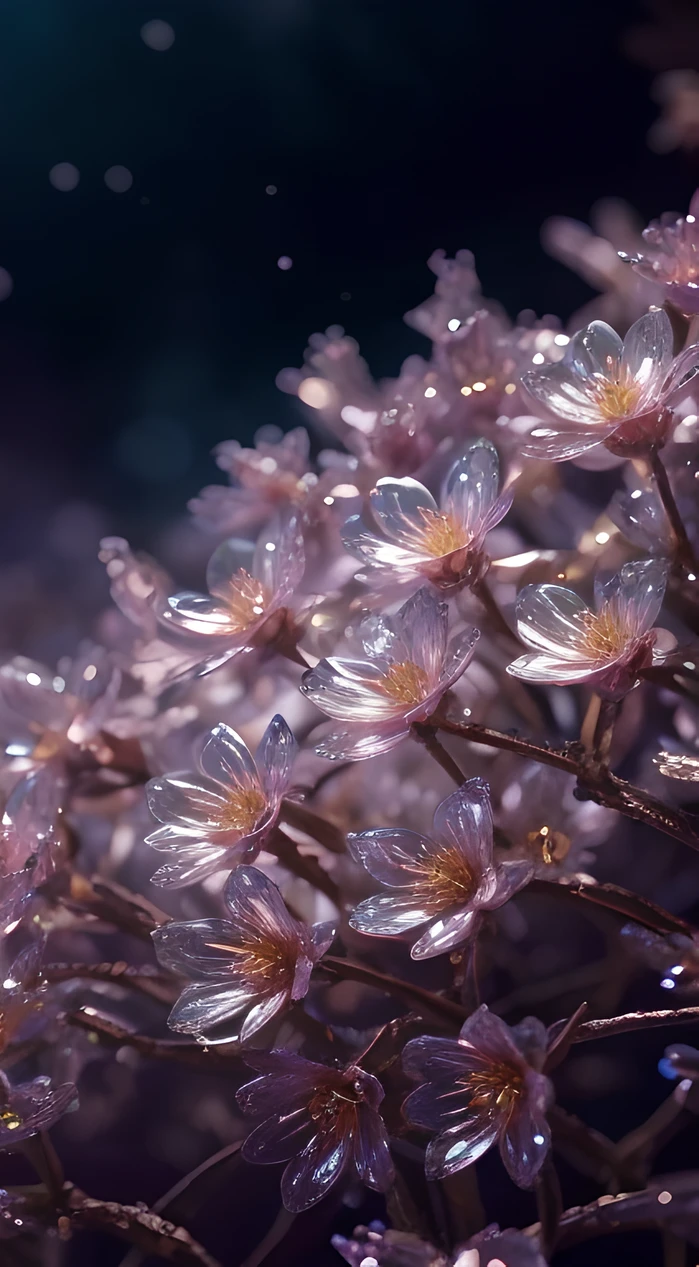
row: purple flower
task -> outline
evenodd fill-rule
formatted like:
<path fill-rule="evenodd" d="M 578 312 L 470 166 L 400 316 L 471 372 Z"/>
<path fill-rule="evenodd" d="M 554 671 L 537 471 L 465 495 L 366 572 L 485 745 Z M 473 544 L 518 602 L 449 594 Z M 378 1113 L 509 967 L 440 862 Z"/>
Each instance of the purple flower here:
<path fill-rule="evenodd" d="M 531 1188 L 548 1152 L 551 1138 L 545 1112 L 553 1100 L 552 1082 L 540 1072 L 546 1047 L 546 1030 L 542 1023 L 531 1017 L 512 1028 L 482 1005 L 463 1025 L 458 1039 L 424 1036 L 411 1040 L 404 1049 L 403 1064 L 407 1073 L 423 1083 L 406 1099 L 403 1112 L 410 1123 L 438 1133 L 428 1146 L 425 1166 L 428 1179 L 443 1178 L 473 1163 L 497 1141 L 503 1162 L 517 1186 Z"/>
<path fill-rule="evenodd" d="M 374 877 L 398 892 L 378 895 L 362 901 L 349 918 L 352 928 L 370 935 L 396 936 L 427 923 L 428 928 L 410 950 L 412 959 L 429 958 L 451 950 L 467 941 L 478 928 L 479 913 L 500 907 L 532 877 L 532 865 L 524 859 L 496 864 L 493 855 L 493 823 L 488 784 L 475 777 L 444 800 L 436 809 L 431 838 L 407 829 L 381 828 L 349 837 L 351 853 Z"/>
<path fill-rule="evenodd" d="M 152 932 L 156 953 L 163 966 L 192 980 L 177 1000 L 167 1023 L 174 1030 L 199 1036 L 235 1018 L 233 1032 L 226 1028 L 225 1041 L 246 1041 L 277 1014 L 307 994 L 313 967 L 332 942 L 336 929 L 327 922 L 310 927 L 290 915 L 276 886 L 259 869 L 241 864 L 227 880 L 224 899 L 231 918 L 168 923 Z"/>
<path fill-rule="evenodd" d="M 285 434 L 273 427 L 264 427 L 256 434 L 254 448 L 245 448 L 236 440 L 225 441 L 214 449 L 218 466 L 229 475 L 231 486 L 214 485 L 206 487 L 189 504 L 189 508 L 203 527 L 225 535 L 249 530 L 262 525 L 284 506 L 302 506 L 316 478 L 309 471 L 309 436 L 304 427 L 296 428 Z"/>
<path fill-rule="evenodd" d="M 479 632 L 470 626 L 447 642 L 448 608 L 430 589 L 422 588 L 405 603 L 395 616 L 368 617 L 360 623 L 355 636 L 357 655 L 322 659 L 317 666 L 304 674 L 300 690 L 333 720 L 345 723 L 341 728 L 333 728 L 316 748 L 317 754 L 333 759 L 364 759 L 394 748 L 409 732 L 412 724 L 430 717 L 440 699 L 462 673 L 472 657 Z"/>
<path fill-rule="evenodd" d="M 577 457 L 602 443 L 620 456 L 646 453 L 650 446 L 664 444 L 671 418 L 670 408 L 699 369 L 699 348 L 693 345 L 674 359 L 672 326 L 664 310 L 652 310 L 638 320 L 623 339 L 605 322 L 595 321 L 572 337 L 562 362 L 525 373 L 521 383 L 546 413 L 543 421 L 538 418 L 521 450 L 527 456 L 557 461 Z"/>
<path fill-rule="evenodd" d="M 0 1072 L 0 1150 L 14 1147 L 38 1132 L 47 1130 L 66 1113 L 78 1108 L 78 1097 L 76 1088 L 70 1082 L 53 1087 L 48 1077 L 38 1077 L 29 1082 L 12 1086 L 4 1073 Z"/>
<path fill-rule="evenodd" d="M 371 516 L 353 515 L 345 524 L 342 533 L 346 547 L 362 561 L 391 581 L 427 579 L 444 590 L 464 583 L 475 583 L 486 573 L 489 561 L 483 550 L 486 534 L 500 522 L 510 508 L 513 494 L 511 490 L 499 496 L 499 468 L 497 451 L 487 440 L 479 440 L 468 448 L 463 456 L 453 463 L 444 480 L 439 505 L 425 487 L 413 478 L 380 479 L 370 495 Z"/>
<path fill-rule="evenodd" d="M 63 785 L 53 766 L 49 765 L 21 778 L 11 792 L 5 807 L 0 828 L 0 934 L 12 931 L 29 905 L 38 886 L 46 881 L 60 863 L 63 850 L 58 832 L 58 820 Z"/>
<path fill-rule="evenodd" d="M 447 1254 L 412 1233 L 387 1228 L 378 1220 L 367 1226 L 360 1225 L 355 1228 L 350 1239 L 338 1234 L 332 1237 L 332 1245 L 351 1267 L 364 1267 L 365 1262 L 377 1267 L 449 1267 L 450 1259 Z"/>
<path fill-rule="evenodd" d="M 308 1208 L 322 1198 L 341 1175 L 353 1170 L 364 1184 L 379 1191 L 387 1191 L 393 1182 L 394 1172 L 385 1125 L 378 1110 L 385 1093 L 377 1079 L 353 1064 L 344 1069 L 317 1064 L 289 1051 L 246 1052 L 245 1061 L 263 1075 L 240 1088 L 236 1096 L 242 1111 L 262 1119 L 246 1138 L 241 1155 L 252 1163 L 287 1163 L 280 1185 L 284 1207 L 295 1214 Z"/>
<path fill-rule="evenodd" d="M 526 586 L 517 598 L 517 628 L 521 641 L 537 649 L 521 657 L 508 666 L 508 672 L 526 681 L 559 684 L 590 682 L 598 693 L 608 698 L 621 698 L 637 684 L 639 672 L 662 658 L 671 645 L 671 637 L 666 631 L 652 628 L 663 601 L 667 569 L 663 562 L 653 559 L 628 563 L 608 581 L 595 580 L 595 611 L 591 610 L 575 592 L 561 586 L 547 584 Z"/>
<path fill-rule="evenodd" d="M 648 280 L 663 285 L 668 299 L 687 315 L 699 312 L 699 226 L 696 221 L 699 214 L 699 190 L 694 192 L 687 217 L 677 217 L 672 213 L 666 213 L 658 220 L 651 222 L 643 232 L 644 250 L 632 256 L 619 252 L 622 259 L 632 264 L 635 271 Z"/>
<path fill-rule="evenodd" d="M 492 1224 L 472 1237 L 460 1250 L 454 1258 L 453 1267 L 499 1267 L 539 1267 L 546 1267 L 546 1262 L 535 1240 L 516 1229 L 506 1229 L 501 1231 L 497 1224 Z"/>
<path fill-rule="evenodd" d="M 198 648 L 201 655 L 200 672 L 208 672 L 224 663 L 233 656 L 254 646 L 274 643 L 284 632 L 290 620 L 288 602 L 297 589 L 303 575 L 305 563 L 303 536 L 296 515 L 288 515 L 274 521 L 262 532 L 256 544 L 235 539 L 226 540 L 215 550 L 208 563 L 206 577 L 209 595 L 183 591 L 169 597 L 166 605 L 158 614 L 163 626 L 189 648 Z"/>
<path fill-rule="evenodd" d="M 199 772 L 173 773 L 151 779 L 145 788 L 151 814 L 163 825 L 145 839 L 157 851 L 168 853 L 173 860 L 161 867 L 152 878 L 154 884 L 171 887 L 182 887 L 196 882 L 217 871 L 231 870 L 241 862 L 254 860 L 266 836 L 274 825 L 290 778 L 297 745 L 288 725 L 280 715 L 276 715 L 265 731 L 254 759 L 239 735 L 223 723 L 216 725 L 206 738 L 198 762 Z"/>
<path fill-rule="evenodd" d="M 0 1057 L 27 1022 L 43 1009 L 47 989 L 38 983 L 45 938 L 32 943 L 16 957 L 9 968 L 3 968 L 3 980 L 0 989 Z"/>

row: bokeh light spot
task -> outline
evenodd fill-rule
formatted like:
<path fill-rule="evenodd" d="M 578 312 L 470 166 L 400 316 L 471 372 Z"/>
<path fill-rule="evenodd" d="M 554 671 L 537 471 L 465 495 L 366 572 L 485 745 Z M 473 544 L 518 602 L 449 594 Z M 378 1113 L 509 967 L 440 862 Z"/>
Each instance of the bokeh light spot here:
<path fill-rule="evenodd" d="M 61 192 L 69 192 L 76 188 L 80 179 L 80 173 L 77 167 L 73 164 L 69 162 L 59 162 L 52 167 L 49 172 L 49 180 L 52 186 L 57 190 Z"/>
<path fill-rule="evenodd" d="M 173 46 L 175 38 L 175 32 L 170 24 L 160 19 L 153 19 L 146 22 L 141 28 L 140 34 L 143 41 L 149 48 L 155 51 L 166 51 Z"/>
<path fill-rule="evenodd" d="M 112 192 L 119 193 L 123 193 L 129 190 L 133 183 L 133 176 L 129 169 L 121 165 L 116 165 L 108 168 L 104 175 L 104 181 L 106 185 Z"/>

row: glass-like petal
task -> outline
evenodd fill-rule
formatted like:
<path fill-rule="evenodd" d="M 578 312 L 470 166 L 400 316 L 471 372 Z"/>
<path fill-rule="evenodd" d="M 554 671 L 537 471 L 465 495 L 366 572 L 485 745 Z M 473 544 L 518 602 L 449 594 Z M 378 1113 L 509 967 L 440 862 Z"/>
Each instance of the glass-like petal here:
<path fill-rule="evenodd" d="M 511 1029 L 501 1018 L 491 1011 L 484 1003 L 463 1023 L 458 1042 L 470 1045 L 479 1054 L 494 1064 L 508 1063 L 517 1068 L 522 1067 L 523 1059 L 521 1053 L 513 1038 Z"/>
<path fill-rule="evenodd" d="M 285 989 L 272 994 L 267 999 L 262 999 L 252 1007 L 245 1020 L 240 1033 L 240 1041 L 244 1044 L 280 1011 L 290 1003 L 289 991 Z"/>
<path fill-rule="evenodd" d="M 261 939 L 273 944 L 280 943 L 282 939 L 297 940 L 303 926 L 289 914 L 278 888 L 265 874 L 255 867 L 240 864 L 226 882 L 225 897 L 239 941 L 243 938 L 253 944 Z"/>
<path fill-rule="evenodd" d="M 426 837 L 407 829 L 389 828 L 380 828 L 348 836 L 348 843 L 351 854 L 374 878 L 384 884 L 398 888 L 413 884 L 421 872 L 415 863 L 419 853 L 430 853 L 431 843 Z"/>
<path fill-rule="evenodd" d="M 219 982 L 230 974 L 235 975 L 236 951 L 240 945 L 240 938 L 234 924 L 222 919 L 203 919 L 194 921 L 171 921 L 154 930 L 151 934 L 157 958 L 164 967 L 178 974 L 195 979 L 213 978 Z"/>
<path fill-rule="evenodd" d="M 228 789 L 238 784 L 258 784 L 258 774 L 255 762 L 242 738 L 233 730 L 223 723 L 218 723 L 207 736 L 202 748 L 198 763 L 205 776 Z"/>
<path fill-rule="evenodd" d="M 480 535 L 489 513 L 498 496 L 499 482 L 499 463 L 497 451 L 489 441 L 481 439 L 470 446 L 452 466 L 447 474 L 444 487 L 444 499 L 470 536 Z"/>
<path fill-rule="evenodd" d="M 513 1181 L 522 1188 L 532 1188 L 550 1147 L 550 1131 L 545 1112 L 529 1094 L 526 1090 L 520 1102 L 514 1106 L 500 1140 L 500 1150 L 503 1161 Z M 532 1072 L 528 1075 L 527 1082 L 537 1079 L 548 1084 L 548 1079 Z"/>
<path fill-rule="evenodd" d="M 260 535 L 256 544 L 252 567 L 253 575 L 262 582 L 268 592 L 275 597 L 272 607 L 276 607 L 290 596 L 299 585 L 305 571 L 305 555 L 303 534 L 298 516 L 292 513 L 283 512 L 279 517 L 273 518 Z"/>
<path fill-rule="evenodd" d="M 278 714 L 273 717 L 263 735 L 256 753 L 255 759 L 260 778 L 268 800 L 271 805 L 277 805 L 284 794 L 290 780 L 293 766 L 298 750 L 298 745 L 290 728 L 282 716 Z"/>
<path fill-rule="evenodd" d="M 211 636 L 228 636 L 238 628 L 233 624 L 230 612 L 210 597 L 193 592 L 181 592 L 169 597 L 166 606 L 159 614 L 162 621 L 181 630 L 195 634 Z"/>
<path fill-rule="evenodd" d="M 224 830 L 228 801 L 220 781 L 188 772 L 156 776 L 145 785 L 149 810 L 157 820 L 165 824 L 180 824 L 191 829 Z"/>
<path fill-rule="evenodd" d="M 314 955 L 317 960 L 330 948 L 337 935 L 337 926 L 332 920 L 327 922 L 317 923 L 311 926 L 309 930 Z"/>
<path fill-rule="evenodd" d="M 287 1161 L 296 1155 L 306 1147 L 315 1128 L 305 1105 L 297 1108 L 289 1106 L 289 1112 L 280 1118 L 271 1117 L 254 1129 L 247 1137 L 243 1145 L 242 1154 L 247 1162 L 271 1164 Z"/>
<path fill-rule="evenodd" d="M 517 632 L 524 642 L 536 648 L 560 658 L 576 661 L 589 658 L 584 642 L 585 622 L 589 617 L 589 608 L 574 591 L 561 586 L 546 584 L 525 586 L 517 596 Z"/>
<path fill-rule="evenodd" d="M 176 888 L 184 887 L 197 883 L 220 870 L 228 870 L 235 866 L 242 856 L 234 847 L 220 847 L 203 844 L 184 848 L 173 855 L 173 860 L 159 867 L 151 878 L 151 882 L 161 887 Z"/>
<path fill-rule="evenodd" d="M 646 313 L 632 325 L 625 337 L 623 346 L 622 363 L 643 391 L 643 398 L 638 407 L 639 413 L 644 404 L 657 397 L 673 358 L 673 334 L 669 317 L 663 309 L 655 309 Z"/>
<path fill-rule="evenodd" d="M 176 1031 L 196 1035 L 204 1034 L 245 1011 L 254 1002 L 256 995 L 254 987 L 250 982 L 237 979 L 203 982 L 186 986 L 173 1008 L 167 1021 L 170 1028 Z"/>
<path fill-rule="evenodd" d="M 469 627 L 455 635 L 449 641 L 439 680 L 440 687 L 445 690 L 454 683 L 461 675 L 472 659 L 480 636 L 480 631 L 473 627 Z"/>
<path fill-rule="evenodd" d="M 467 1083 L 464 1075 L 470 1072 L 481 1072 L 484 1063 L 479 1060 L 472 1061 L 469 1066 L 462 1056 L 445 1075 L 434 1077 L 434 1065 L 431 1070 L 433 1079 L 420 1086 L 408 1096 L 403 1106 L 403 1113 L 407 1121 L 411 1124 L 433 1132 L 452 1129 L 469 1116 L 469 1110 L 474 1091 Z"/>
<path fill-rule="evenodd" d="M 383 674 L 368 662 L 349 661 L 338 659 L 326 659 L 304 673 L 300 690 L 318 707 L 329 716 L 337 719 L 377 721 L 394 717 L 400 710 L 400 705 L 386 692 L 382 693 L 376 686 Z"/>
<path fill-rule="evenodd" d="M 496 887 L 494 892 L 484 900 L 478 899 L 478 906 L 485 910 L 491 910 L 499 908 L 532 879 L 534 869 L 530 861 L 526 859 L 514 859 L 502 863 L 498 866 L 496 874 Z"/>
<path fill-rule="evenodd" d="M 411 959 L 420 960 L 434 957 L 461 945 L 474 933 L 478 920 L 478 912 L 462 908 L 453 912 L 440 915 L 411 948 Z"/>
<path fill-rule="evenodd" d="M 316 753 L 331 760 L 363 760 L 390 751 L 409 734 L 409 724 L 401 717 L 381 724 L 372 722 L 369 730 L 359 725 L 328 730 L 315 748 Z"/>
<path fill-rule="evenodd" d="M 573 429 L 581 430 L 585 427 L 595 427 L 597 423 L 602 421 L 602 416 L 594 395 L 582 376 L 574 371 L 569 364 L 564 362 L 539 371 L 531 371 L 523 375 L 522 383 L 531 396 L 560 418 L 573 425 Z"/>
<path fill-rule="evenodd" d="M 437 913 L 439 899 L 411 890 L 405 893 L 396 892 L 389 895 L 377 895 L 364 900 L 353 911 L 349 920 L 350 926 L 356 930 L 371 935 L 394 936 L 425 923 Z"/>
<path fill-rule="evenodd" d="M 232 579 L 242 569 L 252 575 L 253 566 L 254 544 L 244 539 L 230 538 L 218 546 L 209 559 L 206 575 L 207 587 L 211 594 L 221 596 L 225 595 Z"/>
<path fill-rule="evenodd" d="M 378 1112 L 363 1103 L 357 1111 L 357 1128 L 354 1134 L 354 1161 L 359 1179 L 369 1187 L 382 1192 L 388 1191 L 395 1178 L 395 1169 L 391 1158 L 388 1135 L 383 1119 Z"/>
<path fill-rule="evenodd" d="M 456 1039 L 439 1037 L 428 1035 L 422 1035 L 406 1043 L 402 1053 L 402 1062 L 404 1070 L 411 1078 L 418 1079 L 445 1077 L 453 1081 L 463 1075 L 465 1068 L 471 1068 L 463 1062 L 470 1057 L 469 1050 L 461 1045 Z"/>
<path fill-rule="evenodd" d="M 327 1133 L 319 1132 L 301 1152 L 290 1161 L 283 1174 L 281 1184 L 282 1199 L 286 1209 L 293 1213 L 299 1213 L 313 1205 L 323 1197 L 345 1168 L 352 1156 L 353 1140 L 351 1133 L 340 1135 L 330 1129 Z"/>
<path fill-rule="evenodd" d="M 425 670 L 431 685 L 438 682 L 446 652 L 448 625 L 448 605 L 440 600 L 430 588 L 422 587 L 401 607 L 397 618 L 409 660 Z"/>
<path fill-rule="evenodd" d="M 616 377 L 623 350 L 622 341 L 617 332 L 608 324 L 600 320 L 596 320 L 575 334 L 567 348 L 564 363 L 571 365 L 577 374 L 584 378 L 594 376 L 611 378 Z"/>
<path fill-rule="evenodd" d="M 666 562 L 657 558 L 626 563 L 608 582 L 596 577 L 595 586 L 595 596 L 598 604 L 615 599 L 628 627 L 630 637 L 645 633 L 653 626 L 661 608 L 665 591 L 668 569 Z"/>
<path fill-rule="evenodd" d="M 607 424 L 600 423 L 590 426 L 588 430 L 564 431 L 536 419 L 537 424 L 523 441 L 520 447 L 522 456 L 541 460 L 560 461 L 573 459 L 582 456 L 611 436 L 618 426 L 616 419 Z"/>
<path fill-rule="evenodd" d="M 488 1150 L 496 1140 L 498 1133 L 498 1124 L 484 1115 L 477 1115 L 442 1133 L 428 1144 L 425 1161 L 425 1172 L 428 1179 L 444 1178 L 455 1173 L 474 1162 Z"/>
<path fill-rule="evenodd" d="M 601 667 L 594 661 L 581 661 L 575 664 L 569 659 L 538 653 L 532 653 L 521 656 L 507 667 L 507 673 L 526 681 L 564 685 L 573 684 L 591 679 L 595 674 L 608 668 L 610 664 L 606 663 Z"/>
<path fill-rule="evenodd" d="M 420 528 L 424 521 L 420 513 L 422 509 L 434 513 L 438 512 L 437 504 L 427 489 L 415 479 L 407 477 L 401 479 L 383 478 L 378 481 L 370 496 L 372 510 L 376 520 L 387 537 L 402 543 L 415 540 L 416 534 L 420 536 Z"/>
<path fill-rule="evenodd" d="M 491 864 L 493 855 L 493 824 L 489 785 L 482 778 L 475 778 L 467 781 L 438 805 L 434 815 L 434 832 L 435 838 L 456 849 L 477 873 L 483 870 Z"/>
<path fill-rule="evenodd" d="M 369 522 L 364 514 L 357 514 L 347 518 L 341 530 L 344 547 L 363 563 L 382 568 L 395 567 L 405 570 L 413 570 L 425 559 L 425 550 L 406 546 L 378 535 L 377 529 Z"/>

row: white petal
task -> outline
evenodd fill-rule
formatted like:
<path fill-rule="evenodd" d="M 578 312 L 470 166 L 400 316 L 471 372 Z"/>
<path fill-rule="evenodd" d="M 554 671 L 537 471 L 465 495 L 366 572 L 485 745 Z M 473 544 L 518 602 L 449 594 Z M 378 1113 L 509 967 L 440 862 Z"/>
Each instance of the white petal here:
<path fill-rule="evenodd" d="M 589 658 L 584 642 L 585 622 L 589 615 L 589 609 L 580 597 L 573 591 L 561 586 L 546 584 L 525 586 L 517 596 L 517 633 L 524 642 L 559 658 L 576 661 Z"/>
<path fill-rule="evenodd" d="M 229 789 L 240 784 L 259 784 L 258 774 L 255 763 L 244 741 L 235 731 L 223 723 L 218 723 L 206 737 L 199 760 L 199 765 L 204 775 Z"/>

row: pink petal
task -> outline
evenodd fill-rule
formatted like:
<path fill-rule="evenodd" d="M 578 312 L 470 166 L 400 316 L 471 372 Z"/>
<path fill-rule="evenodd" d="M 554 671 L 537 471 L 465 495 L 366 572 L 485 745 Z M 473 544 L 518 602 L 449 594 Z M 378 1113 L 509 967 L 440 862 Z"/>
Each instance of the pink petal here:
<path fill-rule="evenodd" d="M 477 643 L 480 637 L 480 631 L 473 627 L 469 627 L 457 634 L 449 641 L 439 680 L 440 693 L 449 688 L 461 675 L 473 657 Z"/>
<path fill-rule="evenodd" d="M 285 941 L 299 942 L 299 933 L 305 928 L 289 914 L 278 888 L 263 872 L 253 866 L 239 865 L 227 881 L 224 895 L 239 944 L 242 939 L 253 944 L 262 940 L 276 944 Z"/>
<path fill-rule="evenodd" d="M 596 662 L 587 661 L 575 665 L 568 659 L 537 653 L 531 653 L 520 657 L 507 667 L 507 673 L 526 681 L 564 685 L 586 681 L 594 677 L 596 673 L 605 671 L 610 665 L 599 666 Z"/>
<path fill-rule="evenodd" d="M 616 377 L 624 346 L 617 332 L 608 324 L 599 320 L 595 320 L 575 335 L 568 346 L 563 364 L 570 365 L 581 378 L 594 377 L 612 378 Z"/>
<path fill-rule="evenodd" d="M 470 1051 L 462 1046 L 456 1039 L 423 1035 L 409 1041 L 402 1050 L 402 1062 L 405 1072 L 413 1079 L 434 1079 L 445 1077 L 453 1081 L 460 1078 L 466 1070 L 473 1068 Z M 417 1124 L 421 1124 L 422 1119 L 416 1119 Z"/>
<path fill-rule="evenodd" d="M 237 977 L 236 965 L 237 957 L 236 953 L 240 947 L 240 937 L 234 925 L 224 919 L 203 919 L 194 921 L 171 921 L 154 930 L 151 934 L 157 958 L 164 967 L 178 974 L 195 979 L 202 978 L 214 978 L 219 984 L 227 977 Z"/>
<path fill-rule="evenodd" d="M 146 784 L 147 803 L 151 813 L 159 821 L 165 824 L 179 824 L 187 828 L 202 831 L 221 831 L 226 817 L 228 802 L 220 781 L 215 781 L 202 775 L 185 772 L 159 776 L 152 779 Z"/>
<path fill-rule="evenodd" d="M 534 869 L 531 863 L 524 859 L 501 862 L 496 871 L 496 886 L 494 892 L 482 901 L 477 894 L 476 900 L 480 909 L 491 910 L 499 908 L 524 886 L 529 882 L 533 875 Z"/>
<path fill-rule="evenodd" d="M 304 673 L 300 689 L 314 704 L 329 716 L 340 720 L 353 719 L 376 722 L 395 717 L 401 706 L 389 696 L 376 688 L 385 671 L 382 666 L 376 666 L 367 661 L 351 661 L 337 658 L 321 660 L 318 665 Z"/>
<path fill-rule="evenodd" d="M 493 854 L 493 823 L 489 784 L 481 778 L 474 778 L 466 782 L 438 805 L 434 815 L 434 832 L 435 838 L 458 851 L 477 875 L 491 865 Z"/>
<path fill-rule="evenodd" d="M 168 1024 L 173 1030 L 194 1035 L 202 1035 L 243 1012 L 255 1001 L 256 993 L 251 983 L 238 980 L 220 981 L 198 983 L 186 986 L 173 1008 L 168 1019 Z"/>
<path fill-rule="evenodd" d="M 521 444 L 520 449 L 522 456 L 540 460 L 561 461 L 577 458 L 588 452 L 609 438 L 618 427 L 616 419 L 607 425 L 600 423 L 590 426 L 587 431 L 563 431 L 550 424 L 545 424 L 537 420 L 538 424 Z"/>
<path fill-rule="evenodd" d="M 532 1187 L 550 1149 L 550 1130 L 547 1122 L 545 1110 L 531 1103 L 525 1092 L 521 1104 L 515 1105 L 500 1141 L 501 1156 L 510 1176 L 518 1186 L 527 1189 Z M 542 1075 L 532 1074 L 531 1078 L 549 1083 Z"/>
<path fill-rule="evenodd" d="M 181 592 L 168 598 L 166 607 L 157 614 L 164 624 L 172 626 L 179 630 L 210 637 L 235 636 L 237 629 L 233 624 L 230 612 L 210 597 L 192 592 Z"/>
<path fill-rule="evenodd" d="M 446 653 L 448 624 L 448 606 L 437 597 L 431 589 L 423 587 L 405 603 L 398 613 L 397 620 L 409 660 L 424 669 L 431 685 L 437 685 Z"/>
<path fill-rule="evenodd" d="M 488 440 L 478 440 L 454 463 L 447 474 L 444 487 L 443 500 L 462 524 L 469 535 L 481 539 L 485 534 L 485 525 L 498 495 L 499 483 L 499 459 L 495 448 Z"/>
<path fill-rule="evenodd" d="M 623 346 L 622 363 L 643 391 L 643 397 L 635 412 L 640 412 L 658 399 L 665 377 L 673 359 L 673 334 L 670 320 L 664 310 L 658 309 L 646 313 L 632 325 L 625 337 Z"/>
<path fill-rule="evenodd" d="M 574 591 L 561 586 L 545 584 L 525 586 L 517 595 L 517 632 L 523 641 L 533 647 L 562 659 L 568 659 L 575 662 L 591 658 L 585 648 L 585 622 L 589 615 L 589 608 Z"/>
<path fill-rule="evenodd" d="M 403 1105 L 403 1112 L 407 1121 L 411 1124 L 433 1132 L 456 1128 L 460 1122 L 469 1119 L 473 1091 L 466 1081 L 466 1075 L 472 1072 L 482 1072 L 483 1062 L 472 1062 L 468 1068 L 462 1059 L 454 1064 L 448 1073 L 424 1083 L 409 1095 Z"/>
<path fill-rule="evenodd" d="M 387 537 L 401 544 L 416 543 L 422 536 L 421 529 L 424 521 L 420 513 L 422 509 L 436 513 L 439 509 L 430 492 L 414 478 L 406 477 L 401 479 L 383 478 L 378 481 L 370 496 L 372 511 L 380 527 Z"/>
<path fill-rule="evenodd" d="M 400 892 L 385 895 L 381 894 L 365 899 L 354 909 L 349 919 L 350 926 L 358 931 L 369 935 L 386 936 L 395 936 L 423 924 L 436 913 L 434 900 L 421 893 L 416 893 L 411 889 L 404 893 Z"/>
<path fill-rule="evenodd" d="M 596 577 L 595 586 L 595 595 L 598 605 L 606 601 L 614 600 L 628 623 L 631 636 L 638 636 L 648 631 L 653 625 L 659 614 L 664 597 L 668 570 L 667 562 L 659 559 L 647 559 L 626 563 L 617 574 L 605 583 Z"/>
<path fill-rule="evenodd" d="M 354 1137 L 354 1161 L 359 1179 L 368 1186 L 381 1192 L 387 1192 L 395 1180 L 395 1169 L 392 1162 L 387 1131 L 380 1114 L 365 1104 L 360 1104 L 357 1113 L 357 1127 Z"/>
<path fill-rule="evenodd" d="M 523 1056 L 514 1039 L 510 1028 L 500 1017 L 492 1013 L 484 1003 L 464 1022 L 459 1037 L 459 1042 L 471 1046 L 478 1055 L 495 1064 L 509 1063 L 520 1069 L 524 1063 Z"/>
<path fill-rule="evenodd" d="M 251 573 L 262 582 L 268 592 L 274 596 L 274 606 L 278 606 L 294 593 L 301 581 L 305 570 L 305 557 L 304 542 L 299 519 L 294 513 L 283 512 L 281 516 L 273 519 L 259 537 L 255 549 Z"/>
<path fill-rule="evenodd" d="M 340 729 L 329 729 L 315 748 L 315 752 L 320 756 L 333 760 L 361 760 L 387 752 L 397 746 L 409 733 L 409 725 L 403 717 L 386 721 L 379 730 L 380 723 L 373 721 L 365 726 L 355 725 Z"/>
<path fill-rule="evenodd" d="M 220 870 L 227 870 L 236 865 L 241 855 L 233 848 L 203 845 L 187 847 L 178 851 L 174 856 L 176 860 L 165 864 L 158 869 L 151 878 L 151 882 L 161 887 L 180 888 L 196 883 Z"/>
<path fill-rule="evenodd" d="M 243 739 L 233 730 L 223 723 L 218 723 L 211 731 L 205 740 L 198 763 L 203 774 L 228 790 L 240 784 L 259 786 L 258 772 L 254 761 Z"/>

